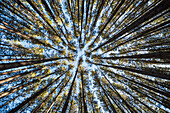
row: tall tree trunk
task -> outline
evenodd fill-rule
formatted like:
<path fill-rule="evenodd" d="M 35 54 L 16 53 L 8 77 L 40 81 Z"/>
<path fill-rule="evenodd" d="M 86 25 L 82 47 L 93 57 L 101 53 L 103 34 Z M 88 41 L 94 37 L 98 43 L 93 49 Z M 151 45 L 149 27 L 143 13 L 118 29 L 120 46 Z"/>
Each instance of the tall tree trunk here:
<path fill-rule="evenodd" d="M 70 81 L 70 77 L 69 80 L 64 84 L 62 88 L 60 88 L 60 90 L 56 96 L 54 97 L 53 101 L 49 107 L 45 110 L 45 113 L 49 113 L 51 109 L 54 105 L 57 99 L 57 98 L 62 91 L 68 83 Z"/>
<path fill-rule="evenodd" d="M 32 100 L 39 96 L 41 94 L 45 91 L 46 91 L 49 86 L 50 86 L 59 79 L 62 75 L 61 75 L 53 81 L 51 82 L 43 88 L 39 90 L 33 94 L 28 98 L 21 103 L 16 107 L 13 109 L 9 111 L 9 113 L 13 113 L 17 111 L 23 107 Z"/>
<path fill-rule="evenodd" d="M 96 77 L 96 79 L 99 85 L 102 89 L 104 92 L 104 93 L 110 104 L 110 106 L 114 113 L 118 113 L 117 112 L 110 99 L 108 96 L 107 91 L 104 89 L 99 80 L 100 79 Z"/>
<path fill-rule="evenodd" d="M 67 98 L 64 105 L 62 109 L 62 112 L 60 113 L 65 113 L 67 109 L 70 97 L 71 97 L 73 86 L 77 75 L 78 69 L 78 67 L 76 71 L 76 72 L 71 85 Z"/>
<path fill-rule="evenodd" d="M 150 53 L 135 55 L 127 56 L 113 57 L 99 57 L 99 59 L 110 59 L 115 60 L 125 58 L 157 58 L 166 59 L 170 58 L 170 53 L 169 55 L 170 51 L 162 51 L 164 52 L 159 51 L 159 52 Z"/>
<path fill-rule="evenodd" d="M 153 73 L 149 71 L 141 70 L 140 70 L 129 68 L 117 66 L 106 65 L 102 64 L 95 63 L 89 62 L 96 65 L 100 65 L 101 66 L 114 68 L 124 70 L 133 72 L 142 74 L 151 76 L 160 78 L 165 79 L 166 79 L 170 80 L 170 76 L 166 75 L 168 74 L 160 73 Z"/>
<path fill-rule="evenodd" d="M 84 113 L 88 113 L 86 101 L 85 97 L 86 99 L 85 93 L 85 89 L 83 77 L 83 73 L 82 70 L 80 74 L 81 74 L 82 87 L 82 91 L 83 99 L 84 111 Z"/>
<path fill-rule="evenodd" d="M 2 84 L 13 80 L 19 77 L 21 77 L 28 74 L 32 72 L 35 72 L 42 69 L 42 67 L 38 68 L 36 68 L 32 70 L 24 72 L 25 73 L 21 73 L 17 75 L 15 75 L 11 77 L 10 77 L 0 80 L 0 84 Z"/>
<path fill-rule="evenodd" d="M 6 91 L 0 92 L 0 99 L 5 97 L 23 88 L 24 87 L 28 86 L 35 83 L 39 81 L 37 78 L 36 80 L 34 80 L 25 84 L 22 84 L 21 86 L 11 89 L 8 91 Z"/>
<path fill-rule="evenodd" d="M 116 89 L 110 82 L 107 78 L 102 71 L 100 71 L 101 73 L 108 82 L 110 86 L 114 89 L 115 92 L 118 96 L 123 102 L 127 107 L 127 108 L 131 108 L 129 109 L 132 113 L 133 112 L 132 109 L 133 109 L 126 101 L 126 99 L 125 101 Z"/>
<path fill-rule="evenodd" d="M 45 97 L 41 103 L 37 105 L 37 106 L 33 111 L 32 109 L 31 113 L 37 113 L 38 111 L 46 100 L 51 96 L 54 92 L 61 84 L 61 82 L 62 84 L 65 79 L 66 78 L 64 78 L 51 92 Z"/>
<path fill-rule="evenodd" d="M 150 35 L 151 32 L 155 32 L 156 29 L 156 31 L 166 28 L 170 27 L 168 26 L 163 27 L 161 26 L 167 25 L 170 21 L 166 21 L 166 22 L 160 24 L 152 28 L 146 30 L 140 33 L 136 36 L 132 38 L 127 39 L 126 41 L 122 42 L 114 47 L 110 49 L 109 49 L 105 52 L 100 55 L 102 55 L 114 49 L 115 49 L 120 46 L 126 44 L 126 43 L 139 38 L 143 36 L 144 36 L 149 33 Z M 160 29 L 158 29 L 159 27 Z M 160 27 L 161 27 L 162 28 L 160 28 Z"/>
<path fill-rule="evenodd" d="M 0 64 L 0 71 L 3 70 L 14 68 L 25 66 L 36 64 L 41 63 L 43 63 L 56 60 L 64 59 L 68 59 L 70 57 L 63 57 L 59 58 L 54 58 L 39 60 L 25 61 L 21 62 L 7 63 Z"/>
<path fill-rule="evenodd" d="M 160 13 L 165 10 L 169 8 L 170 6 L 170 4 L 166 4 L 170 1 L 168 0 L 164 0 L 162 1 L 158 4 L 158 5 L 151 9 L 142 16 L 139 18 L 134 22 L 125 28 L 117 34 L 112 37 L 108 40 L 101 44 L 97 47 L 90 52 L 92 52 L 97 50 L 103 46 L 113 41 L 124 34 L 128 32 L 136 27 L 140 24 L 146 21 Z"/>
<path fill-rule="evenodd" d="M 111 13 L 110 17 L 109 17 L 102 27 L 102 28 L 97 36 L 91 44 L 90 46 L 94 46 L 93 45 L 95 42 L 99 37 L 102 33 L 108 24 L 112 19 L 120 8 L 123 4 L 125 1 L 126 0 L 121 0 L 121 1 L 114 11 L 112 12 Z"/>

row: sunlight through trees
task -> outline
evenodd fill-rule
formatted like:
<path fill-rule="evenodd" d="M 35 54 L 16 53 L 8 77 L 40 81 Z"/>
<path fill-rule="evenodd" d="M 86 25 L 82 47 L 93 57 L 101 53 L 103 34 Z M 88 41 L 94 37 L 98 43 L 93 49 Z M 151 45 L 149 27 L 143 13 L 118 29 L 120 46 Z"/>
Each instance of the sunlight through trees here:
<path fill-rule="evenodd" d="M 41 113 L 124 113 L 137 113 L 154 112 L 163 113 L 170 112 L 170 50 L 169 25 L 169 14 L 170 0 L 0 0 L 0 113 Z"/>

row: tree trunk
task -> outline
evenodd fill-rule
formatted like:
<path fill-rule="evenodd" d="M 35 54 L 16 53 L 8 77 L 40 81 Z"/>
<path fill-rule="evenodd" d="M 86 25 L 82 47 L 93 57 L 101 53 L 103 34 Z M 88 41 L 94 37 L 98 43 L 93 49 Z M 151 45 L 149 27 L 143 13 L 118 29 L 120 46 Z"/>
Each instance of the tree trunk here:
<path fill-rule="evenodd" d="M 87 106 L 85 98 L 86 98 L 85 95 L 85 88 L 84 83 L 82 70 L 80 74 L 81 74 L 82 87 L 82 91 L 83 99 L 84 109 L 84 113 L 88 113 Z"/>
<path fill-rule="evenodd" d="M 62 91 L 68 83 L 70 81 L 70 77 L 69 79 L 66 83 L 66 85 L 65 83 L 61 89 L 60 87 L 60 90 L 53 100 L 53 101 L 49 107 L 45 110 L 45 113 L 49 113 L 51 109 L 54 105 L 57 99 L 57 98 Z"/>
<path fill-rule="evenodd" d="M 29 61 L 18 62 L 10 63 L 6 63 L 0 64 L 0 71 L 3 70 L 14 68 L 18 68 L 19 67 L 31 65 L 41 63 L 52 61 L 62 59 L 66 59 L 70 57 L 62 57 L 60 58 L 53 58 L 49 59 L 37 60 L 33 61 L 35 60 Z"/>
<path fill-rule="evenodd" d="M 51 91 L 47 96 L 46 96 L 40 104 L 38 104 L 36 108 L 32 111 L 30 112 L 33 113 L 37 113 L 38 111 L 46 100 L 50 97 L 49 96 L 53 94 L 54 92 L 61 84 L 65 79 L 65 78 Z"/>
<path fill-rule="evenodd" d="M 46 91 L 49 86 L 50 86 L 59 79 L 62 75 L 61 75 L 52 82 L 47 85 L 43 88 L 39 90 L 33 94 L 31 95 L 32 96 L 28 98 L 21 103 L 16 107 L 13 109 L 9 111 L 9 113 L 13 113 L 16 112 L 23 107 L 32 100 L 39 96 L 41 94 L 45 91 Z"/>
<path fill-rule="evenodd" d="M 100 87 L 101 87 L 104 92 L 104 93 L 110 104 L 110 106 L 114 113 L 118 113 L 117 112 L 110 99 L 108 96 L 107 92 L 103 87 L 100 82 L 98 78 L 96 76 L 96 79 Z"/>
<path fill-rule="evenodd" d="M 134 22 L 120 32 L 112 37 L 108 40 L 101 44 L 97 47 L 91 51 L 91 52 L 95 51 L 105 45 L 113 41 L 119 37 L 133 29 L 138 26 L 142 23 L 157 15 L 158 14 L 167 9 L 170 7 L 170 4 L 166 4 L 169 3 L 169 0 L 163 0 L 163 1 L 153 8 L 144 14 L 144 15 L 139 18 Z"/>
<path fill-rule="evenodd" d="M 124 70 L 133 72 L 142 74 L 151 76 L 160 78 L 165 79 L 166 79 L 170 80 L 170 76 L 166 75 L 168 74 L 158 73 L 153 73 L 149 71 L 144 71 L 146 70 L 142 71 L 144 70 L 138 70 L 130 68 L 123 67 L 117 66 L 106 65 L 102 64 L 95 63 L 89 62 L 96 65 L 100 65 L 101 66 L 114 68 Z"/>
<path fill-rule="evenodd" d="M 67 109 L 70 97 L 71 97 L 73 86 L 74 83 L 77 75 L 78 69 L 78 67 L 76 71 L 76 72 L 71 85 L 67 98 L 64 105 L 62 109 L 62 112 L 60 113 L 65 113 Z"/>

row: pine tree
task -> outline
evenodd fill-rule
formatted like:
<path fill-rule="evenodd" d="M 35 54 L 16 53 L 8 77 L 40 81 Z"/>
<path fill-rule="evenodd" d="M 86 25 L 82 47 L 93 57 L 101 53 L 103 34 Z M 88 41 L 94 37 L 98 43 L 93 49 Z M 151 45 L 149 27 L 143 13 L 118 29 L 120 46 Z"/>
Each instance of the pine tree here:
<path fill-rule="evenodd" d="M 35 113 L 39 112 L 52 113 L 58 112 L 67 113 L 97 113 L 108 112 L 112 113 L 141 112 L 170 112 L 170 53 L 169 22 L 169 0 L 79 0 L 1 0 L 0 3 L 0 112 L 4 113 L 27 112 Z"/>

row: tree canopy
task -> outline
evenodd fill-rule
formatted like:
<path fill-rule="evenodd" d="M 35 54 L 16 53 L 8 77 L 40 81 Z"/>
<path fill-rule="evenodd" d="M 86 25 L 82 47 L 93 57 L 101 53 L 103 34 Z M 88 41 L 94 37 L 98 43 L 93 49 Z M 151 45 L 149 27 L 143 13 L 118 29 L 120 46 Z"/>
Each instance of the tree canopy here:
<path fill-rule="evenodd" d="M 37 113 L 41 112 L 46 113 L 124 113 L 154 112 L 163 113 L 170 112 L 170 59 L 169 14 L 170 0 L 0 0 L 0 113 L 7 113 L 5 112 L 13 113 L 17 112 L 26 113 Z"/>

